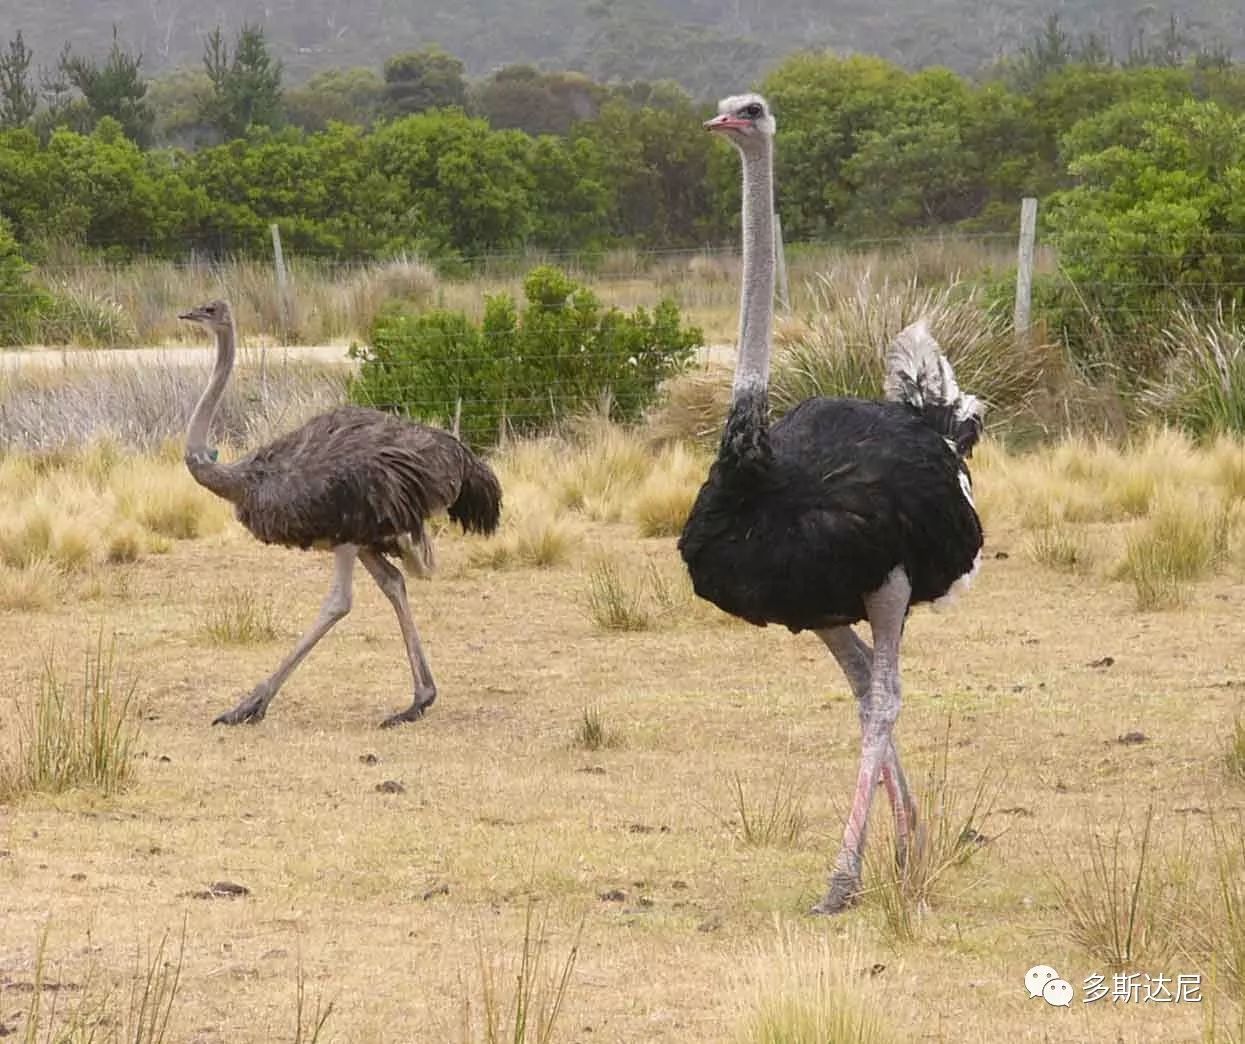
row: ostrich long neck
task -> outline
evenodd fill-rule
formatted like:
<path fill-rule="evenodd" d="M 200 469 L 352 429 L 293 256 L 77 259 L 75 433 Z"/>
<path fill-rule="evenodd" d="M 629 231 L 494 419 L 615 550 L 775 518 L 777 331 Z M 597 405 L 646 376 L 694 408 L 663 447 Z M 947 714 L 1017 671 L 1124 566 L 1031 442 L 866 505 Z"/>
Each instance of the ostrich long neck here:
<path fill-rule="evenodd" d="M 228 327 L 217 331 L 217 351 L 215 364 L 208 385 L 195 407 L 188 426 L 185 462 L 193 477 L 202 485 L 225 499 L 236 502 L 242 493 L 240 484 L 231 467 L 217 463 L 214 452 L 208 447 L 208 436 L 211 424 L 232 371 L 236 355 L 236 336 L 232 321 Z"/>
<path fill-rule="evenodd" d="M 743 241 L 741 312 L 737 363 L 734 381 L 732 401 L 737 404 L 744 395 L 767 392 L 769 376 L 775 280 L 775 253 L 772 174 L 772 146 L 769 139 L 762 139 L 760 151 L 743 153 L 742 231 Z"/>
<path fill-rule="evenodd" d="M 768 466 L 771 459 L 768 432 L 768 388 L 772 333 L 775 262 L 771 142 L 765 138 L 759 151 L 743 152 L 743 246 L 740 330 L 731 406 L 720 447 L 719 458 L 723 465 L 746 474 Z"/>

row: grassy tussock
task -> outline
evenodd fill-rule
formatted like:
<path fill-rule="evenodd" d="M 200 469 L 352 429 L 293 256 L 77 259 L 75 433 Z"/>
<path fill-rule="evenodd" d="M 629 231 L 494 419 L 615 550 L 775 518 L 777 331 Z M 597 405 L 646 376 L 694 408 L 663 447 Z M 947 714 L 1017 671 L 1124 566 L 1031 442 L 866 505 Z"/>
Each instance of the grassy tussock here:
<path fill-rule="evenodd" d="M 502 524 L 497 533 L 487 538 L 473 541 L 468 557 L 471 564 L 478 567 L 500 569 L 521 567 L 548 568 L 564 563 L 582 540 L 582 531 L 577 523 L 560 512 L 555 502 L 543 488 L 534 484 L 521 482 L 507 485 L 503 479 L 504 498 Z"/>
<path fill-rule="evenodd" d="M 1189 596 L 1187 584 L 1206 575 L 1226 558 L 1235 518 L 1234 506 L 1210 497 L 1171 497 L 1158 504 L 1153 514 L 1128 537 L 1124 557 L 1117 571 L 1118 577 L 1133 581 L 1138 609 L 1145 610 L 1175 608 L 1187 603 Z"/>
<path fill-rule="evenodd" d="M 669 379 L 663 387 L 659 403 L 651 410 L 646 422 L 646 431 L 650 439 L 659 444 L 687 442 L 708 450 L 714 449 L 720 439 L 729 408 L 733 372 L 728 366 L 710 364 L 702 368 L 690 370 Z"/>
<path fill-rule="evenodd" d="M 547 908 L 538 914 L 533 901 L 527 903 L 523 933 L 516 949 L 487 948 L 481 932 L 476 935 L 477 965 L 474 980 L 462 983 L 458 1040 L 463 1044 L 552 1044 L 564 1038 L 563 1008 L 572 984 L 578 958 L 582 921 L 563 957 L 555 958 Z"/>
<path fill-rule="evenodd" d="M 0 601 L 14 608 L 51 590 L 51 574 L 84 575 L 102 566 L 129 563 L 166 548 L 170 539 L 191 539 L 219 533 L 230 520 L 232 508 L 195 484 L 179 460 L 171 462 L 161 457 L 140 457 L 123 453 L 107 441 L 76 450 L 44 455 L 9 453 L 0 464 L 0 555 L 0 593 Z"/>
<path fill-rule="evenodd" d="M 789 776 L 785 761 L 772 787 L 764 788 L 759 792 L 750 790 L 738 772 L 732 776 L 730 786 L 734 817 L 730 821 L 740 842 L 751 847 L 797 847 L 809 825 L 804 806 L 808 787 Z"/>
<path fill-rule="evenodd" d="M 184 926 L 176 953 L 171 950 L 167 932 L 155 947 L 137 955 L 136 964 L 123 990 L 110 989 L 96 985 L 101 976 L 92 964 L 83 975 L 83 989 L 75 998 L 62 1006 L 63 992 L 48 980 L 47 929 L 42 933 L 36 949 L 30 1001 L 22 1015 L 22 1042 L 32 1044 L 42 1040 L 59 1044 L 162 1044 L 179 1039 L 174 1029 L 174 1014 L 180 990 L 185 944 Z"/>
<path fill-rule="evenodd" d="M 671 622 L 686 614 L 692 608 L 694 597 L 689 578 L 681 566 L 668 566 L 650 558 L 641 565 L 633 560 L 604 556 L 597 559 L 590 568 L 587 577 L 584 605 L 587 616 L 600 630 L 622 632 L 648 630 L 664 622 Z"/>
<path fill-rule="evenodd" d="M 1209 844 L 1209 888 L 1203 891 L 1192 904 L 1188 915 L 1189 949 L 1213 967 L 1215 987 L 1236 1004 L 1245 1004 L 1245 827 L 1238 815 L 1211 819 Z"/>
<path fill-rule="evenodd" d="M 55 793 L 84 786 L 110 795 L 126 784 L 133 769 L 133 745 L 138 732 L 134 716 L 134 684 L 122 682 L 114 646 L 105 647 L 102 638 L 86 654 L 80 679 L 72 680 L 60 672 L 49 657 L 34 696 L 19 708 L 14 749 L 0 764 L 0 798 L 11 800 L 27 792 Z"/>
<path fill-rule="evenodd" d="M 631 521 L 644 536 L 670 536 L 679 533 L 710 465 L 707 454 L 685 445 L 675 444 L 656 447 L 639 431 L 614 424 L 597 415 L 578 422 L 565 436 L 519 440 L 506 445 L 494 462 L 506 494 L 507 508 L 517 498 L 516 516 L 531 516 L 535 508 L 548 520 L 564 514 L 591 522 Z"/>
<path fill-rule="evenodd" d="M 653 624 L 653 616 L 647 603 L 644 575 L 631 572 L 617 560 L 602 558 L 591 567 L 587 579 L 586 613 L 596 626 L 605 631 L 646 631 Z"/>
<path fill-rule="evenodd" d="M 1245 719 L 1238 715 L 1233 724 L 1224 756 L 1225 767 L 1231 777 L 1240 781 L 1245 781 Z"/>
<path fill-rule="evenodd" d="M 1178 946 L 1183 920 L 1187 915 L 1192 883 L 1184 850 L 1165 855 L 1157 851 L 1154 810 L 1150 806 L 1138 828 L 1126 823 L 1123 815 L 1110 830 L 1090 829 L 1088 843 L 1079 853 L 1066 853 L 1062 862 L 1051 867 L 1049 875 L 1064 916 L 1068 936 L 1090 956 L 1112 970 L 1144 966 L 1163 966 Z"/>
<path fill-rule="evenodd" d="M 1028 542 L 1028 552 L 1036 562 L 1054 569 L 1074 573 L 1083 573 L 1091 570 L 1096 558 L 1095 547 L 1089 534 L 1063 523 L 1056 523 L 1038 530 L 1031 535 Z"/>
<path fill-rule="evenodd" d="M 757 952 L 748 982 L 737 992 L 748 1008 L 733 1039 L 738 1044 L 895 1044 L 903 1036 L 885 1021 L 882 996 L 867 977 L 868 964 L 856 946 L 845 944 L 825 932 L 799 931 L 779 926 L 777 943 Z"/>
<path fill-rule="evenodd" d="M 272 598 L 260 596 L 250 589 L 234 586 L 219 592 L 207 607 L 203 628 L 214 643 L 225 645 L 244 645 L 259 644 L 275 640 L 281 632 L 276 622 Z"/>
<path fill-rule="evenodd" d="M 955 368 L 960 385 L 985 400 L 1000 415 L 1016 414 L 1039 388 L 1048 351 L 1016 339 L 1005 316 L 987 309 L 975 288 L 955 282 L 933 289 L 912 276 L 898 282 L 864 273 L 854 285 L 829 276 L 821 276 L 813 290 L 814 308 L 802 328 L 794 328 L 780 338 L 781 350 L 775 360 L 771 395 L 779 413 L 814 395 L 882 398 L 885 348 L 905 326 L 923 315 Z"/>
<path fill-rule="evenodd" d="M 56 600 L 61 590 L 63 578 L 59 570 L 47 559 L 36 559 L 20 567 L 0 564 L 0 610 L 31 611 L 46 608 Z"/>
<path fill-rule="evenodd" d="M 1245 332 L 1232 304 L 1226 311 L 1221 301 L 1215 313 L 1210 316 L 1190 306 L 1177 310 L 1162 334 L 1161 342 L 1166 356 L 1165 372 L 1142 391 L 1141 404 L 1143 412 L 1164 423 L 1176 424 L 1200 437 L 1211 437 L 1226 433 L 1245 434 Z"/>
<path fill-rule="evenodd" d="M 606 725 L 599 706 L 591 706 L 583 711 L 581 719 L 574 732 L 573 743 L 576 748 L 593 751 L 621 746 L 623 741 L 622 735 Z"/>
<path fill-rule="evenodd" d="M 650 470 L 630 499 L 629 515 L 643 537 L 666 537 L 680 535 L 689 515 L 699 489 L 707 474 L 710 462 L 707 455 L 694 451 L 681 443 L 659 450 Z"/>
<path fill-rule="evenodd" d="M 1083 574 L 1096 572 L 1133 584 L 1138 610 L 1176 608 L 1190 603 L 1193 583 L 1215 572 L 1232 554 L 1245 487 L 1245 442 L 1225 436 L 1202 448 L 1186 436 L 1166 428 L 1149 432 L 1122 447 L 1099 440 L 1073 437 L 1034 453 L 1009 455 L 987 440 L 974 462 L 975 490 L 988 526 L 1013 524 L 1028 532 L 1026 547 L 1033 559 L 1053 568 Z"/>

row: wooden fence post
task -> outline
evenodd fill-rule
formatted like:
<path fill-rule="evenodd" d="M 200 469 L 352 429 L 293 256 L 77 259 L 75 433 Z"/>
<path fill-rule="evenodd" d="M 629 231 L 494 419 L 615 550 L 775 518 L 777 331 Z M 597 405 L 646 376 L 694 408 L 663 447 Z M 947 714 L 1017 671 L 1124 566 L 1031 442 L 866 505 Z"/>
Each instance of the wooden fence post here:
<path fill-rule="evenodd" d="M 775 240 L 776 286 L 778 303 L 784 312 L 790 312 L 790 299 L 788 275 L 785 257 L 785 253 L 780 216 L 775 209 L 774 218 Z"/>
<path fill-rule="evenodd" d="M 1037 204 L 1037 198 L 1026 197 L 1022 200 L 1018 254 L 1018 261 L 1014 311 L 1014 330 L 1017 338 L 1027 338 L 1030 330 L 1031 290 L 1033 273 Z"/>
<path fill-rule="evenodd" d="M 277 223 L 271 223 L 270 228 L 273 246 L 279 309 L 281 338 L 283 342 L 287 341 L 289 332 L 288 295 L 288 276 L 285 264 L 279 229 Z"/>

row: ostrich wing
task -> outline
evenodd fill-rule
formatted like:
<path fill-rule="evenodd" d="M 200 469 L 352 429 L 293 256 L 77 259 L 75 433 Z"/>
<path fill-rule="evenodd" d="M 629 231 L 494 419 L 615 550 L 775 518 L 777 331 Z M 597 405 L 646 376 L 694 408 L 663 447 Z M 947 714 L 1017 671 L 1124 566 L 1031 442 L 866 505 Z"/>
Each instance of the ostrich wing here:
<path fill-rule="evenodd" d="M 403 533 L 420 534 L 426 518 L 452 504 L 459 495 L 470 452 L 448 433 L 365 408 L 345 407 L 319 416 L 234 465 L 244 477 L 245 494 L 237 509 L 240 521 L 264 542 L 299 546 L 355 544 L 396 553 L 396 539 Z"/>

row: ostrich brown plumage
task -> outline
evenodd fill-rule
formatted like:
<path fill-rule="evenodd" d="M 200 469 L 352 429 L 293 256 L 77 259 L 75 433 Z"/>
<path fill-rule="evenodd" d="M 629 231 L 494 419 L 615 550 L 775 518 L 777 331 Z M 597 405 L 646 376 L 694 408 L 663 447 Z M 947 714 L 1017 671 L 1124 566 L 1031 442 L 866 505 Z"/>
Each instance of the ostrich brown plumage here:
<path fill-rule="evenodd" d="M 431 568 L 431 546 L 425 523 L 432 514 L 442 509 L 466 531 L 490 533 L 498 526 L 502 488 L 492 470 L 453 435 L 375 410 L 347 406 L 327 412 L 231 464 L 219 463 L 216 449 L 208 447 L 208 431 L 236 359 L 236 332 L 229 303 L 218 299 L 179 316 L 213 331 L 218 351 L 210 382 L 196 406 L 189 425 L 184 462 L 198 483 L 234 505 L 239 521 L 262 542 L 306 549 L 332 549 L 335 561 L 334 581 L 317 619 L 275 671 L 232 709 L 217 716 L 214 725 L 261 721 L 282 684 L 317 643 L 350 610 L 354 562 L 361 561 L 397 613 L 413 677 L 414 697 L 410 707 L 382 721 L 384 727 L 419 719 L 436 698 L 436 687 L 410 612 L 403 575 L 386 557 L 397 556 L 418 575 Z"/>
<path fill-rule="evenodd" d="M 739 345 L 732 400 L 719 451 L 678 542 L 697 594 L 747 622 L 814 631 L 839 663 L 857 700 L 862 739 L 856 790 L 827 893 L 814 912 L 835 913 L 854 903 L 859 893 L 868 811 L 879 780 L 891 800 L 901 861 L 916 830 L 916 812 L 901 766 L 893 732 L 900 708 L 899 649 L 909 607 L 940 599 L 971 576 L 979 559 L 983 536 L 973 502 L 965 459 L 980 434 L 982 406 L 973 396 L 961 394 L 949 364 L 922 320 L 900 332 L 886 355 L 888 402 L 818 397 L 804 401 L 771 426 L 768 399 L 775 265 L 772 180 L 774 119 L 764 98 L 746 95 L 724 99 L 706 128 L 727 138 L 741 155 L 743 171 L 743 278 Z M 867 618 L 874 639 L 872 649 L 851 627 Z"/>

